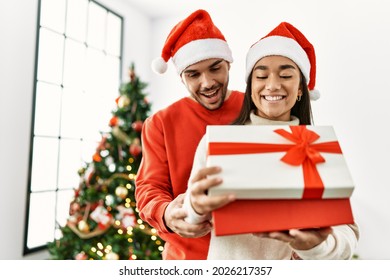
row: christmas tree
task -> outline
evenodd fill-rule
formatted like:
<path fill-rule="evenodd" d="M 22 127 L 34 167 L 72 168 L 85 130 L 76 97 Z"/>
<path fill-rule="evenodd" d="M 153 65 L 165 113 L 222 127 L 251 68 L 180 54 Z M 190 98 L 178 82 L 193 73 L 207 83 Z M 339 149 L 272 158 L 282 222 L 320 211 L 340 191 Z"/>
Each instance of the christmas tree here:
<path fill-rule="evenodd" d="M 65 226 L 60 227 L 61 237 L 47 244 L 52 259 L 107 259 L 111 260 L 120 259 L 161 259 L 161 253 L 163 249 L 163 241 L 157 236 L 156 230 L 140 219 L 136 206 L 135 195 L 135 179 L 142 156 L 141 142 L 140 138 L 142 126 L 150 111 L 150 105 L 143 91 L 146 87 L 145 83 L 141 82 L 134 72 L 134 63 L 129 70 L 130 81 L 121 85 L 119 90 L 120 94 L 116 101 L 117 106 L 113 111 L 109 123 L 111 131 L 102 133 L 102 137 L 90 162 L 88 162 L 78 171 L 80 176 L 80 183 L 74 194 L 69 210 L 69 217 Z"/>

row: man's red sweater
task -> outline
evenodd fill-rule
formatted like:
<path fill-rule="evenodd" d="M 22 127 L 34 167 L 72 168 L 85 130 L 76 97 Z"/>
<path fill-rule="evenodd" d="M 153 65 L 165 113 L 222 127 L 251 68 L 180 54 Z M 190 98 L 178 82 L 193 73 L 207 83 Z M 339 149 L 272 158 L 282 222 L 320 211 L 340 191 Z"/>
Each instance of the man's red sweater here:
<path fill-rule="evenodd" d="M 163 259 L 174 259 L 178 260 L 185 259 L 206 259 L 209 245 L 210 234 L 200 238 L 184 238 L 166 228 L 163 218 L 165 209 L 170 202 L 180 194 L 185 193 L 192 166 L 195 150 L 200 140 L 205 133 L 207 125 L 214 125 L 229 124 L 237 117 L 242 105 L 244 94 L 234 90 L 229 97 L 219 109 L 211 111 L 205 108 L 197 102 L 187 97 L 176 102 L 148 118 L 143 125 L 142 138 L 143 156 L 136 180 L 136 199 L 141 218 L 157 230 L 160 237 L 166 241 L 163 253 Z"/>

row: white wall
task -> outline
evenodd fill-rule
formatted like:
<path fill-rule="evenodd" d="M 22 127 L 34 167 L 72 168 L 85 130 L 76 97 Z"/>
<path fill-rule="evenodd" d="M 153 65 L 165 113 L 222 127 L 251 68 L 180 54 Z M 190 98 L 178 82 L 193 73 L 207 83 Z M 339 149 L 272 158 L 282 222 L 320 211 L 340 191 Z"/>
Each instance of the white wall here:
<path fill-rule="evenodd" d="M 244 80 L 245 58 L 246 52 L 252 44 L 270 31 L 282 21 L 288 21 L 300 29 L 315 46 L 317 54 L 317 87 L 323 96 L 313 103 L 314 122 L 318 125 L 334 125 L 356 185 L 355 191 L 352 197 L 352 205 L 356 220 L 360 224 L 361 237 L 357 254 L 364 259 L 390 259 L 390 209 L 390 186 L 388 178 L 390 151 L 388 144 L 390 140 L 389 126 L 386 120 L 390 102 L 390 91 L 388 86 L 390 58 L 390 19 L 386 0 L 347 0 L 331 2 L 327 1 L 300 0 L 294 1 L 284 0 L 264 1 L 240 0 L 234 8 L 225 9 L 211 1 L 198 6 L 209 11 L 214 21 L 224 34 L 232 49 L 235 60 L 230 73 L 230 88 L 244 90 L 245 86 Z M 174 70 L 173 64 L 169 63 L 169 71 L 164 77 L 155 75 L 152 86 L 152 99 L 155 111 L 177 99 L 188 95 Z M 161 49 L 167 35 L 173 25 L 187 15 L 187 13 L 174 18 L 155 19 L 153 26 L 153 57 L 160 55 Z"/>
<path fill-rule="evenodd" d="M 3 222 L 0 232 L 0 240 L 3 245 L 4 250 L 0 250 L 0 258 L 18 259 L 22 256 L 27 183 L 32 101 L 36 29 L 37 1 L 7 1 L 2 1 L 0 5 L 1 32 L 0 71 L 1 82 L 0 87 L 0 94 L 1 98 L 0 107 L 1 132 L 0 157 L 0 217 Z"/>
<path fill-rule="evenodd" d="M 384 160 L 390 157 L 390 150 L 387 145 L 390 141 L 385 122 L 390 96 L 385 83 L 388 79 L 390 60 L 390 18 L 385 0 L 344 0 L 335 2 L 306 0 L 277 0 L 271 1 L 235 0 L 223 0 L 238 4 L 232 8 L 224 9 L 220 1 L 195 1 L 199 7 L 208 9 L 218 27 L 222 30 L 231 46 L 235 60 L 231 70 L 231 88 L 245 90 L 244 77 L 245 55 L 249 46 L 268 32 L 281 21 L 289 21 L 302 30 L 316 47 L 318 68 L 317 87 L 322 93 L 322 98 L 312 104 L 316 125 L 334 125 L 356 184 L 356 189 L 352 197 L 353 210 L 361 229 L 361 237 L 358 253 L 362 259 L 390 259 L 390 221 L 389 184 L 387 179 L 388 163 Z M 0 240 L 1 246 L 0 259 L 38 259 L 47 257 L 47 252 L 22 257 L 27 182 L 35 52 L 37 0 L 0 1 L 0 195 Z M 123 80 L 127 79 L 127 66 L 134 60 L 139 75 L 149 86 L 150 100 L 155 111 L 186 95 L 185 89 L 177 76 L 172 63 L 165 75 L 159 76 L 150 72 L 150 60 L 159 55 L 167 34 L 175 23 L 187 15 L 186 13 L 174 18 L 157 19 L 152 22 L 143 14 L 134 10 L 123 0 L 102 0 L 109 8 L 125 17 Z"/>
<path fill-rule="evenodd" d="M 47 251 L 23 256 L 23 247 L 26 203 L 28 167 L 34 74 L 38 0 L 32 0 L 0 1 L 0 153 L 0 219 L 1 223 L 0 230 L 0 259 L 44 259 L 48 257 Z M 124 0 L 103 0 L 99 3 L 105 4 L 109 9 L 125 17 L 124 30 L 123 70 L 123 80 L 128 81 L 127 70 L 131 62 L 135 62 L 137 74 L 146 81 L 150 74 L 150 45 L 151 27 L 150 20 L 143 14 L 133 9 Z"/>

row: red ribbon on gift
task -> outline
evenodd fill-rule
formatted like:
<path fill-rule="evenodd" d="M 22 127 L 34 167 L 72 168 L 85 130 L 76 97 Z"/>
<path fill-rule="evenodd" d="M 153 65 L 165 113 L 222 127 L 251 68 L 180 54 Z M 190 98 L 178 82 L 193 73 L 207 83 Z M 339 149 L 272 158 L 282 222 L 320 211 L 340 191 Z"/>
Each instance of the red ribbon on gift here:
<path fill-rule="evenodd" d="M 287 152 L 281 159 L 285 163 L 296 166 L 302 165 L 304 180 L 304 186 L 303 199 L 314 199 L 322 198 L 324 190 L 324 185 L 316 167 L 316 164 L 326 162 L 320 153 L 321 152 L 342 154 L 338 141 L 333 141 L 321 143 L 313 143 L 321 137 L 315 132 L 310 130 L 304 125 L 298 126 L 290 126 L 291 133 L 283 129 L 276 129 L 274 132 L 296 144 L 278 144 L 260 143 L 214 142 L 209 143 L 208 152 L 209 155 L 221 155 L 244 154 L 280 152 Z"/>

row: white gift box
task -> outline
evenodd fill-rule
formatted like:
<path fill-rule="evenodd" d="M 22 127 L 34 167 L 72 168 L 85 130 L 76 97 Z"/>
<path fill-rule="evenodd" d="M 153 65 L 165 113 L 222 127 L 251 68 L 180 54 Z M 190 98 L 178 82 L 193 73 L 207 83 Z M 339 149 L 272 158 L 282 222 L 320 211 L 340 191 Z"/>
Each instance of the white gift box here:
<path fill-rule="evenodd" d="M 318 191 L 315 198 L 323 199 L 346 198 L 352 196 L 354 184 L 345 159 L 339 146 L 339 152 L 333 153 L 320 151 L 316 146 L 329 143 L 338 145 L 336 134 L 332 126 L 299 126 L 295 127 L 285 126 L 274 126 L 266 125 L 262 126 L 246 125 L 212 125 L 207 127 L 206 136 L 208 147 L 207 166 L 218 166 L 222 167 L 222 172 L 218 174 L 223 180 L 222 184 L 209 190 L 209 195 L 217 195 L 229 193 L 235 193 L 238 199 L 300 199 L 304 197 L 305 186 L 304 171 L 303 165 L 292 165 L 281 160 L 288 150 L 294 146 L 305 145 L 301 143 L 296 143 L 275 132 L 282 129 L 288 134 L 292 134 L 292 130 L 302 129 L 310 133 L 314 132 L 319 137 L 311 143 L 307 143 L 303 149 L 310 150 L 309 153 L 317 152 L 325 161 L 313 165 L 318 172 L 322 186 L 318 186 L 323 191 L 318 195 Z M 253 152 L 245 153 L 246 147 L 256 144 L 266 146 L 274 144 L 291 145 L 283 151 Z"/>

